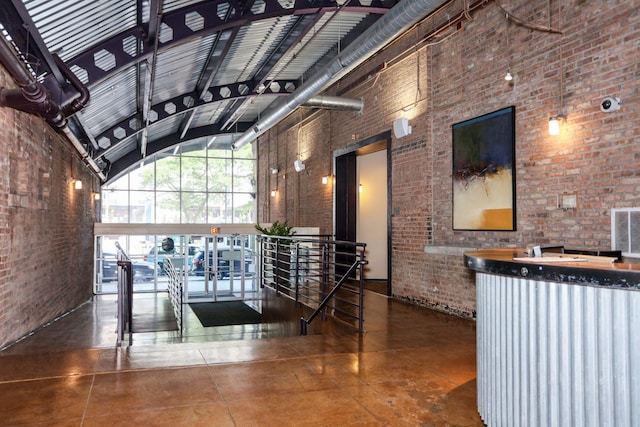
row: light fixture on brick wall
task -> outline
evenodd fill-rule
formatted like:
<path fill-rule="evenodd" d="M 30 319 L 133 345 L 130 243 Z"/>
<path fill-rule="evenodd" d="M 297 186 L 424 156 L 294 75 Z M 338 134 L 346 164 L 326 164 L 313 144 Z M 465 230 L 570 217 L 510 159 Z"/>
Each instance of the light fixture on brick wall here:
<path fill-rule="evenodd" d="M 549 118 L 549 124 L 548 122 L 549 130 L 549 135 L 559 135 L 559 121 L 557 116 L 553 116 Z"/>
<path fill-rule="evenodd" d="M 549 135 L 555 136 L 560 134 L 560 121 L 565 119 L 565 116 L 563 114 L 559 114 L 555 116 L 551 116 L 549 119 L 548 129 L 549 131 Z"/>
<path fill-rule="evenodd" d="M 83 188 L 83 184 L 81 180 L 78 179 L 74 179 L 76 180 L 73 180 L 74 184 L 74 188 L 77 190 L 81 190 Z"/>
<path fill-rule="evenodd" d="M 277 193 L 277 189 L 273 189 L 275 190 L 271 190 L 271 197 L 275 197 Z"/>
<path fill-rule="evenodd" d="M 327 185 L 329 181 L 329 176 L 327 175 L 323 176 L 322 177 L 322 183 L 323 185 Z"/>
<path fill-rule="evenodd" d="M 508 67 L 507 72 L 504 78 L 507 81 L 512 81 L 513 79 L 513 77 L 511 73 L 509 68 Z"/>

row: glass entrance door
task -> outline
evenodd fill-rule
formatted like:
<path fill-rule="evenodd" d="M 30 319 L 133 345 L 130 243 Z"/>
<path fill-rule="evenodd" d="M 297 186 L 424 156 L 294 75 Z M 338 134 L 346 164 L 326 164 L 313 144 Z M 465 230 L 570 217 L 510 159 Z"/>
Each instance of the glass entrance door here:
<path fill-rule="evenodd" d="M 199 302 L 229 300 L 243 300 L 257 298 L 256 258 L 253 248 L 255 244 L 253 239 L 246 235 L 215 235 L 213 236 L 191 236 L 190 241 L 199 246 L 199 250 L 195 254 L 189 274 L 186 281 L 185 294 L 187 302 Z"/>

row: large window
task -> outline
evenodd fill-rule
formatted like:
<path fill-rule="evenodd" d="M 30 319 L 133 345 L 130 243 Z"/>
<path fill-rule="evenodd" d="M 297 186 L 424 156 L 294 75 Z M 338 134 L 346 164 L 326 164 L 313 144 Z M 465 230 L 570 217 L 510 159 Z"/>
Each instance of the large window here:
<path fill-rule="evenodd" d="M 175 223 L 182 224 L 225 223 L 254 223 L 256 219 L 255 196 L 255 168 L 256 162 L 253 150 L 253 144 L 248 144 L 236 151 L 215 149 L 192 149 L 188 146 L 156 154 L 150 157 L 141 165 L 126 175 L 102 187 L 102 223 Z"/>

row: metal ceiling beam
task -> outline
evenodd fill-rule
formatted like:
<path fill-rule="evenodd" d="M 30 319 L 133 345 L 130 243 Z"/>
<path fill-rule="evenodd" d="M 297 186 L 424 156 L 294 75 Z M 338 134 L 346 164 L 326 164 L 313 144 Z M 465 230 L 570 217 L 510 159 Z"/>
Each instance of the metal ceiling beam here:
<path fill-rule="evenodd" d="M 193 100 L 190 94 L 182 95 L 151 106 L 150 114 L 153 118 L 152 123 L 174 116 L 211 103 L 240 98 L 257 96 L 257 92 L 249 92 L 249 87 L 255 87 L 255 82 L 248 81 L 210 88 L 205 93 L 205 99 Z M 95 137 L 99 146 L 107 146 L 106 150 L 127 138 L 142 131 L 142 127 L 131 128 L 130 123 L 142 123 L 142 117 L 140 113 L 122 120 Z M 285 95 L 290 93 L 291 89 L 299 85 L 299 81 L 283 80 L 272 86 L 265 88 L 264 94 L 277 95 Z M 95 157 L 99 157 L 104 153 L 105 147 L 96 152 Z M 188 107 L 192 101 L 192 106 Z"/>
<path fill-rule="evenodd" d="M 160 23 L 163 7 L 163 0 L 149 0 L 149 14 L 148 21 L 146 25 L 146 45 L 152 48 L 157 39 L 159 34 L 160 28 Z"/>
<path fill-rule="evenodd" d="M 89 151 L 97 146 L 80 115 L 75 113 L 84 106 L 88 99 L 88 92 L 84 86 L 84 91 L 79 92 L 75 85 L 69 83 L 65 73 L 72 73 L 68 68 L 64 72 L 59 64 L 60 58 L 48 50 L 46 44 L 24 4 L 21 0 L 12 0 L 10 4 L 4 4 L 0 13 L 0 21 L 11 36 L 13 41 L 20 50 L 36 75 L 42 75 L 46 69 L 41 69 L 30 62 L 35 60 L 40 65 L 47 68 L 52 77 L 44 80 L 44 85 L 51 95 L 51 99 L 56 99 L 60 105 L 73 106 L 64 113 L 71 115 L 65 119 L 77 140 L 89 140 L 84 149 Z M 78 92 L 83 99 L 81 105 L 71 104 L 78 101 Z M 71 78 L 76 78 L 75 74 L 71 74 Z"/>
<path fill-rule="evenodd" d="M 322 29 L 326 26 L 341 12 L 348 6 L 348 2 L 341 5 L 336 5 L 333 10 L 324 9 L 313 15 L 308 15 L 304 16 L 298 20 L 282 40 L 281 43 L 270 57 L 264 62 L 256 73 L 254 79 L 257 83 L 257 87 L 270 84 L 267 78 L 271 75 L 273 70 L 281 64 L 282 60 L 293 47 L 303 52 L 305 48 L 315 37 L 315 36 L 322 33 Z M 246 100 L 239 100 L 229 107 L 219 122 L 223 123 L 223 128 L 233 125 L 234 120 L 240 120 L 242 116 L 236 116 L 243 106 L 248 101 Z M 370 14 L 363 20 L 367 25 L 363 26 L 362 23 L 354 30 L 350 31 L 347 37 L 342 40 L 341 44 L 347 45 L 377 20 L 380 17 Z M 332 13 L 331 17 L 324 23 L 320 29 L 315 26 L 321 21 L 325 14 L 330 12 Z M 311 30 L 315 33 L 307 40 L 301 48 L 300 43 L 307 35 Z M 308 72 L 312 73 L 315 71 L 314 64 L 311 64 Z M 338 54 L 334 52 L 332 58 Z M 290 59 L 296 57 L 293 54 Z M 286 63 L 283 68 L 286 68 Z"/>
<path fill-rule="evenodd" d="M 109 174 L 106 178 L 108 182 L 118 177 L 133 165 L 138 163 L 144 159 L 138 150 L 133 150 L 126 155 L 112 162 L 110 168 Z M 147 157 L 171 147 L 184 141 L 180 139 L 178 134 L 172 134 L 154 141 L 148 148 Z M 236 133 L 222 131 L 217 125 L 212 125 L 190 129 L 185 137 L 185 140 L 191 140 L 217 134 L 232 133 Z M 237 132 L 243 132 L 249 129 L 252 123 L 241 122 L 237 124 L 238 126 Z"/>
<path fill-rule="evenodd" d="M 238 149 L 254 140 L 290 114 L 297 108 L 341 77 L 365 61 L 413 25 L 443 5 L 448 0 L 402 0 L 385 15 L 343 50 L 327 67 L 306 80 L 304 84 L 293 92 L 286 100 L 270 109 L 251 129 L 243 134 L 233 145 L 233 149 Z"/>
<path fill-rule="evenodd" d="M 219 33 L 209 52 L 205 65 L 196 85 L 192 104 L 195 104 L 195 101 L 202 101 L 206 94 L 222 63 L 239 32 L 239 28 L 235 28 L 229 31 L 223 31 Z M 178 129 L 178 132 L 183 139 L 194 117 L 197 108 L 192 108 L 185 116 Z M 224 40 L 224 46 L 221 52 L 217 53 L 221 40 Z"/>
<path fill-rule="evenodd" d="M 278 64 L 290 49 L 298 44 L 306 34 L 313 29 L 316 23 L 320 20 L 324 13 L 319 13 L 312 15 L 306 15 L 300 16 L 292 26 L 276 48 L 262 64 L 253 77 L 255 84 L 251 89 L 252 92 L 257 92 L 260 85 L 264 85 L 267 77 Z M 241 99 L 229 106 L 222 116 L 220 121 L 225 129 L 233 125 L 234 120 L 239 121 L 240 117 L 234 117 L 248 100 L 246 99 Z"/>
<path fill-rule="evenodd" d="M 167 27 L 166 40 L 162 36 L 157 46 L 160 51 L 184 42 L 190 39 L 229 29 L 241 27 L 257 21 L 292 15 L 301 16 L 333 11 L 336 6 L 335 0 L 318 0 L 320 5 L 314 5 L 314 0 L 296 0 L 294 6 L 287 8 L 282 6 L 279 0 L 264 0 L 264 9 L 262 13 L 255 13 L 250 10 L 240 10 L 236 0 L 208 0 L 164 14 L 159 25 Z M 91 86 L 124 68 L 144 60 L 153 54 L 153 47 L 145 44 L 147 34 L 143 26 L 124 30 L 125 31 L 94 46 L 67 62 L 70 67 L 77 66 L 87 73 L 87 86 Z M 372 0 L 370 5 L 362 4 L 360 0 L 352 0 L 341 10 L 374 14 L 386 14 L 391 8 L 387 3 L 380 0 Z M 105 70 L 96 64 L 95 57 L 104 56 L 105 52 L 112 56 L 114 66 Z M 124 50 L 135 40 L 146 45 L 138 53 Z M 218 15 L 218 10 L 223 10 L 227 7 L 234 9 L 235 13 L 228 17 Z M 191 24 L 195 20 L 199 25 Z"/>
<path fill-rule="evenodd" d="M 27 42 L 31 41 L 31 42 L 35 43 L 42 56 L 41 57 L 45 62 L 48 68 L 54 77 L 58 84 L 62 86 L 66 85 L 66 80 L 56 63 L 51 53 L 48 49 L 34 22 L 33 21 L 22 0 L 11 0 L 12 4 L 19 16 L 24 29 L 28 34 L 28 38 Z"/>
<path fill-rule="evenodd" d="M 148 33 L 145 42 L 145 46 L 151 46 L 153 50 L 152 55 L 147 58 L 147 70 L 150 70 L 150 79 L 144 78 L 145 86 L 142 109 L 142 116 L 144 121 L 143 130 L 139 141 L 140 149 L 142 157 L 146 156 L 148 137 L 148 128 L 151 122 L 150 116 L 150 112 L 153 101 L 153 92 L 155 85 L 155 81 L 159 41 L 159 32 L 160 22 L 162 18 L 162 14 L 163 0 L 151 0 L 149 14 Z"/>

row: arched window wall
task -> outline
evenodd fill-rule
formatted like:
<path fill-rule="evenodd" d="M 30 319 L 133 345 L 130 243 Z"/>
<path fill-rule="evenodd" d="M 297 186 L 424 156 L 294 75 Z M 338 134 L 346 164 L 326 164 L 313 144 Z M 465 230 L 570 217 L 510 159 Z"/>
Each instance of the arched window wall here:
<path fill-rule="evenodd" d="M 103 186 L 102 191 L 101 214 L 103 223 L 199 224 L 247 224 L 256 222 L 256 209 L 255 205 L 256 183 L 255 175 L 256 161 L 252 144 L 248 144 L 238 150 L 200 148 L 198 145 L 187 145 L 149 156 L 140 166 L 114 181 Z"/>

